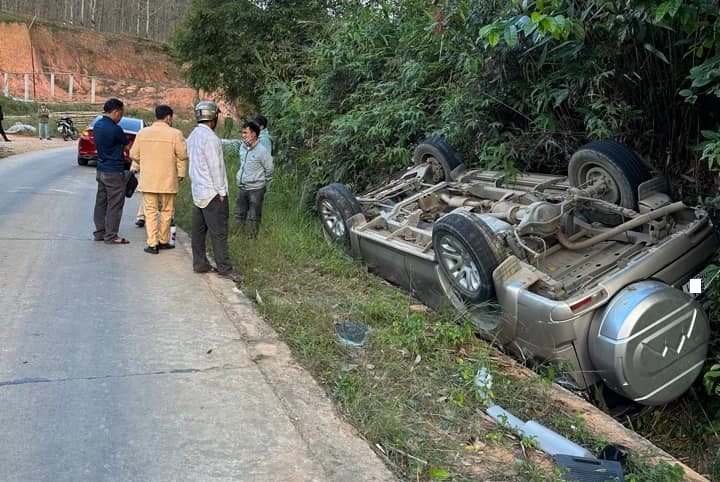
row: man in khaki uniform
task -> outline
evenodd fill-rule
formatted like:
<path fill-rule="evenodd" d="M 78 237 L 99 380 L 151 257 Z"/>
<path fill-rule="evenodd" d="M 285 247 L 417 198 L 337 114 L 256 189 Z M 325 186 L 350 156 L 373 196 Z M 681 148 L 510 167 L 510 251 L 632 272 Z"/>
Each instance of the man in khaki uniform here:
<path fill-rule="evenodd" d="M 166 105 L 160 105 L 155 110 L 157 121 L 150 126 L 141 130 L 137 135 L 129 154 L 133 162 L 131 169 L 136 172 L 140 172 L 138 190 L 142 192 L 143 205 L 147 235 L 147 246 L 144 251 L 151 254 L 158 254 L 160 249 L 175 248 L 169 242 L 171 220 L 174 214 L 175 199 L 178 189 L 178 184 L 186 175 L 188 155 L 185 140 L 180 130 L 171 127 L 173 116 L 173 109 Z M 158 227 L 158 211 L 160 215 L 160 222 Z"/>

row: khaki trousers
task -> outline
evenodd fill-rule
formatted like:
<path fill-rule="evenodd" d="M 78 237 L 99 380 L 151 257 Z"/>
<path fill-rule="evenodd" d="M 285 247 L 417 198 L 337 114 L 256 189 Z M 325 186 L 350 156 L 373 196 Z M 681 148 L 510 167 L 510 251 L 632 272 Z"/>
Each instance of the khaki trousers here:
<path fill-rule="evenodd" d="M 170 236 L 170 228 L 171 220 L 174 214 L 174 207 L 176 194 L 172 193 L 153 193 L 143 192 L 143 208 L 146 224 L 145 224 L 147 235 L 147 245 L 152 247 L 161 244 L 168 244 Z M 158 212 L 160 215 L 158 224 Z"/>
<path fill-rule="evenodd" d="M 138 210 L 136 216 L 136 220 L 145 219 L 144 208 L 144 204 L 142 200 L 139 204 Z M 138 192 L 140 196 L 142 196 L 142 192 Z"/>

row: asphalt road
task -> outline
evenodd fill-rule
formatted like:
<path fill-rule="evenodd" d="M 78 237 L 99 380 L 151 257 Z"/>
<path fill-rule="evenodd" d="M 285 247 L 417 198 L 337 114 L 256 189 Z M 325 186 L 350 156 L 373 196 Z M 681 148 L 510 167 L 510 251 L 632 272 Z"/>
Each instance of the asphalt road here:
<path fill-rule="evenodd" d="M 255 314 L 250 304 L 230 282 L 213 274 L 193 274 L 184 236 L 178 248 L 155 256 L 144 253 L 144 231 L 133 226 L 137 197 L 127 203 L 120 233 L 132 240 L 130 245 L 112 246 L 92 241 L 92 212 L 96 187 L 94 168 L 77 166 L 74 149 L 55 149 L 0 159 L 0 477 L 4 481 L 89 481 L 222 480 L 293 481 L 316 480 L 389 480 L 393 478 L 373 452 L 342 423 L 311 378 L 290 359 L 286 348 Z"/>

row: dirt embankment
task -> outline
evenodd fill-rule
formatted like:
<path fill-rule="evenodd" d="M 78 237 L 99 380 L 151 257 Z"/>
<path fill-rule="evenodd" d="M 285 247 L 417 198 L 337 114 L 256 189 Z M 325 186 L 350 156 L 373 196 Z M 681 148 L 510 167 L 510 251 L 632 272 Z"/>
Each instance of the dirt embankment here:
<path fill-rule="evenodd" d="M 179 68 L 171 60 L 162 45 L 151 41 L 113 34 L 103 34 L 79 28 L 40 24 L 36 22 L 30 30 L 24 23 L 0 23 L 0 73 L 8 73 L 9 92 L 12 97 L 25 98 L 25 73 L 29 74 L 29 95 L 31 99 L 63 102 L 70 100 L 70 74 L 72 74 L 72 101 L 91 103 L 91 78 L 95 76 L 95 103 L 102 104 L 108 97 L 117 97 L 126 102 L 128 108 L 151 108 L 161 103 L 167 103 L 180 112 L 189 114 L 199 94 L 184 82 Z M 51 90 L 51 71 L 55 74 L 54 96 Z M 216 96 L 200 93 L 202 97 L 218 100 Z M 223 105 L 223 112 L 233 112 L 227 105 Z M 4 78 L 0 75 L 0 87 Z"/>

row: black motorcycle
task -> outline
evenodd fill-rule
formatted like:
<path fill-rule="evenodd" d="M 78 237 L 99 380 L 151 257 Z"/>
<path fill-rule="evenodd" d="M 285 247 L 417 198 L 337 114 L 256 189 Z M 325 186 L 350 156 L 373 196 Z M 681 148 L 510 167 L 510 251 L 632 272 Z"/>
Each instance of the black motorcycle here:
<path fill-rule="evenodd" d="M 79 132 L 76 127 L 75 127 L 71 117 L 62 117 L 57 120 L 57 133 L 62 136 L 63 140 L 67 141 L 68 139 L 77 140 L 79 137 Z"/>

